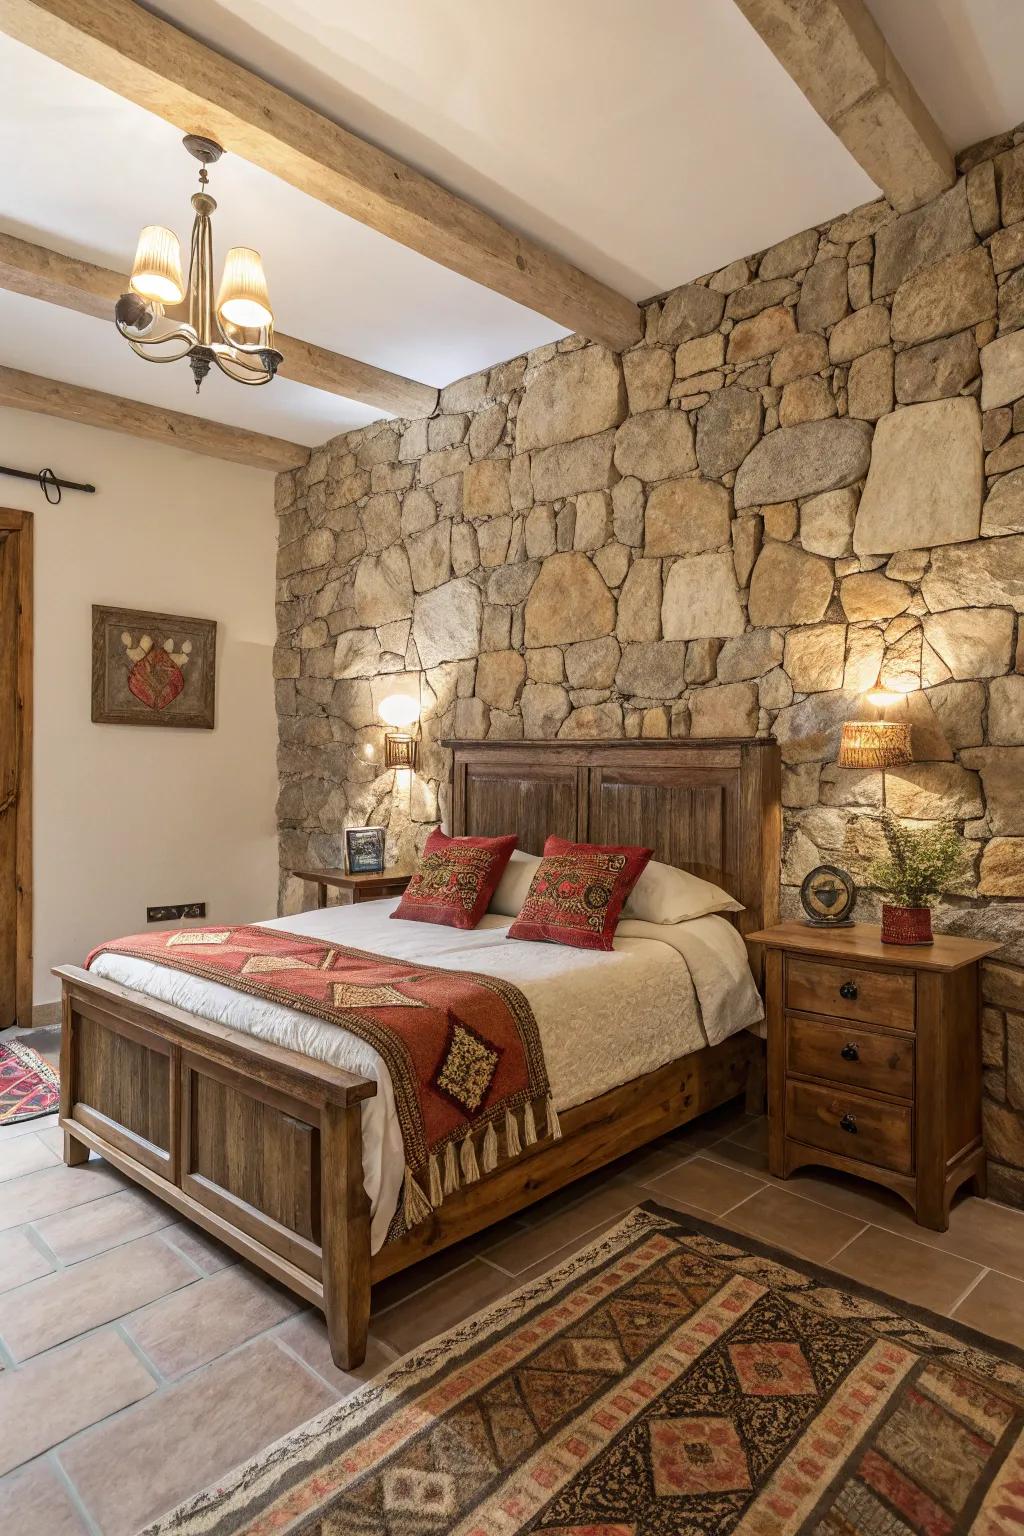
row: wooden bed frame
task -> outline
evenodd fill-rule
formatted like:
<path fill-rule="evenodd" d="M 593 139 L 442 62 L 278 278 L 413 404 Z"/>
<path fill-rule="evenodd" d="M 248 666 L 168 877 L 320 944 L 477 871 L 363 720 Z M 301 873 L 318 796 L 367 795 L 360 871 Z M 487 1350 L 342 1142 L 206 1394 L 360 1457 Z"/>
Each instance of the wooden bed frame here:
<path fill-rule="evenodd" d="M 426 1223 L 370 1257 L 368 1204 L 362 1177 L 360 1102 L 376 1092 L 372 1082 L 187 1013 L 74 966 L 62 966 L 63 1004 L 60 1119 L 66 1164 L 80 1164 L 95 1150 L 125 1174 L 325 1313 L 333 1358 L 342 1369 L 358 1366 L 365 1356 L 371 1284 L 511 1214 L 745 1090 L 751 1069 L 760 1065 L 761 1043 L 745 1031 L 562 1113 L 563 1139 L 526 1149 L 524 1155 L 447 1199 Z M 735 921 L 744 933 L 777 921 L 781 823 L 778 748 L 768 741 L 698 742 L 453 742 L 452 830 L 455 835 L 518 833 L 521 848 L 539 853 L 548 832 L 585 841 L 652 846 L 656 857 L 725 886 L 746 906 Z"/>

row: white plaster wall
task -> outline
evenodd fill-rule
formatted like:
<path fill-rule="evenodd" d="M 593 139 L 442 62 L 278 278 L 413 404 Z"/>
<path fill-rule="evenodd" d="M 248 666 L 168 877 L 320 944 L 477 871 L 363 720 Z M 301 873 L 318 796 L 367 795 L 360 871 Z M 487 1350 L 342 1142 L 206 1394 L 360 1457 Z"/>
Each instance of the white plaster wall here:
<path fill-rule="evenodd" d="M 59 475 L 97 485 L 94 497 L 67 492 L 59 507 L 47 506 L 37 486 L 0 476 L 0 505 L 35 513 L 35 690 L 34 823 L 35 1005 L 53 1001 L 60 991 L 49 967 L 59 962 L 81 962 L 90 947 L 103 939 L 146 929 L 145 908 L 151 904 L 206 899 L 209 920 L 250 921 L 276 911 L 276 736 L 271 659 L 275 633 L 274 596 L 276 533 L 272 474 L 68 422 L 0 408 L 0 463 L 36 470 L 46 464 Z M 98 725 L 90 721 L 91 609 L 93 602 L 212 618 L 218 621 L 216 726 L 213 731 Z"/>

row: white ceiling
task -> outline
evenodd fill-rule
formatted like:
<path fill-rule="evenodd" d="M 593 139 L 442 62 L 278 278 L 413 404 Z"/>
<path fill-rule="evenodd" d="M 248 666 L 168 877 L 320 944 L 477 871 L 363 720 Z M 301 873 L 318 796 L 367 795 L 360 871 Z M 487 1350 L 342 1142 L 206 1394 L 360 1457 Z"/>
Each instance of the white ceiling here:
<path fill-rule="evenodd" d="M 728 0 L 388 0 L 165 0 L 152 8 L 639 300 L 866 200 L 876 192 Z M 216 248 L 249 243 L 263 250 L 279 329 L 436 385 L 563 334 L 558 326 L 414 254 L 238 160 L 226 156 L 212 171 Z M 121 269 L 129 267 L 139 225 L 166 222 L 187 238 L 194 167 L 171 126 L 21 46 L 0 37 L 0 141 L 26 146 L 22 156 L 4 156 L 0 228 Z M 956 147 L 1024 118 L 1024 72 L 1011 66 L 1024 50 L 1024 8 L 999 0 L 869 0 L 891 42 Z M 157 368 L 137 360 L 108 324 L 0 293 L 0 362 L 187 411 L 198 409 L 186 364 Z M 283 380 L 253 391 L 210 377 L 197 404 L 201 414 L 312 443 L 378 415 L 373 409 Z"/>

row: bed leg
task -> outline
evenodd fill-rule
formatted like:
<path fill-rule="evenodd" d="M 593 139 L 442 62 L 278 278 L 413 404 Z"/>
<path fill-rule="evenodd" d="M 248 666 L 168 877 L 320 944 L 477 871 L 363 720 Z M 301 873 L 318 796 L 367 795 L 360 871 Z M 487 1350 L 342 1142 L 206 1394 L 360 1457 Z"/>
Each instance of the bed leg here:
<path fill-rule="evenodd" d="M 329 1103 L 323 1107 L 321 1123 L 321 1235 L 323 1262 L 324 1307 L 332 1358 L 339 1369 L 352 1370 L 362 1364 L 366 1353 L 370 1306 L 369 1206 L 363 1183 L 361 1117 L 359 1102 L 348 1106 Z"/>
<path fill-rule="evenodd" d="M 74 1020 L 69 989 L 65 981 L 62 987 L 62 1026 L 59 1067 L 60 1089 L 60 1115 L 63 1120 L 71 1117 L 74 1101 L 74 1086 L 76 1043 L 74 1032 Z M 65 1129 L 63 1135 L 63 1162 L 69 1167 L 79 1166 L 87 1162 L 90 1156 L 90 1148 L 73 1136 Z"/>
<path fill-rule="evenodd" d="M 63 1161 L 67 1166 L 72 1167 L 78 1166 L 87 1162 L 90 1156 L 90 1148 L 65 1130 L 63 1134 Z"/>

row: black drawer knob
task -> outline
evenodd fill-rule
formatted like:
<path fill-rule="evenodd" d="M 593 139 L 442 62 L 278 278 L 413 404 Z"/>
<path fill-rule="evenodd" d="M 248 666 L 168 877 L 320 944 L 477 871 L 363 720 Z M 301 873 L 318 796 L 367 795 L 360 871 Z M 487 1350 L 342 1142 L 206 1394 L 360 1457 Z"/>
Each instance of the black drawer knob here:
<path fill-rule="evenodd" d="M 840 1054 L 843 1059 L 850 1062 L 855 1062 L 859 1060 L 859 1048 L 855 1043 L 849 1042 L 842 1047 Z"/>
<path fill-rule="evenodd" d="M 843 999 L 850 1000 L 855 1000 L 858 996 L 858 988 L 856 982 L 849 980 L 841 984 L 839 990 L 839 994 Z"/>
<path fill-rule="evenodd" d="M 856 1134 L 858 1129 L 855 1117 L 851 1113 L 846 1113 L 841 1118 L 839 1124 L 842 1131 L 851 1134 Z"/>

